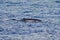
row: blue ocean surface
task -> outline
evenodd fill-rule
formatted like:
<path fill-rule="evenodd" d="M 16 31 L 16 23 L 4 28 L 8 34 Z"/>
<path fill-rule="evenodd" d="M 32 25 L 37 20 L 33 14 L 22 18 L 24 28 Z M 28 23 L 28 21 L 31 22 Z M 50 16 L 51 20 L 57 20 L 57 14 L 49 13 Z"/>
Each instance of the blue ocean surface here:
<path fill-rule="evenodd" d="M 0 40 L 60 40 L 60 0 L 0 0 Z"/>

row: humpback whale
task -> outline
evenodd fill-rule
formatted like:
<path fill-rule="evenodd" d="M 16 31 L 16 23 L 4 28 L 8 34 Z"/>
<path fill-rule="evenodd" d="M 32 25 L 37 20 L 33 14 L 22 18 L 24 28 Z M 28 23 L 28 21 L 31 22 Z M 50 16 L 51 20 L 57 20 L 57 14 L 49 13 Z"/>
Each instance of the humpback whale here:
<path fill-rule="evenodd" d="M 22 19 L 21 20 L 21 21 L 26 22 L 41 22 L 42 20 L 30 18 L 24 18 Z"/>

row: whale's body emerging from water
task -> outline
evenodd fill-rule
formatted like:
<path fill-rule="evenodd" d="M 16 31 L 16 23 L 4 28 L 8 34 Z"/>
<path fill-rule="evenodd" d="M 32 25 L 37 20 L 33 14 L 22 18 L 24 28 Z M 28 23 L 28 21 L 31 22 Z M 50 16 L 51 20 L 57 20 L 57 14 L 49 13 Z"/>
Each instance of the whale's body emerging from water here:
<path fill-rule="evenodd" d="M 36 19 L 28 18 L 25 18 L 21 19 L 21 21 L 26 22 L 41 22 L 43 20 Z"/>

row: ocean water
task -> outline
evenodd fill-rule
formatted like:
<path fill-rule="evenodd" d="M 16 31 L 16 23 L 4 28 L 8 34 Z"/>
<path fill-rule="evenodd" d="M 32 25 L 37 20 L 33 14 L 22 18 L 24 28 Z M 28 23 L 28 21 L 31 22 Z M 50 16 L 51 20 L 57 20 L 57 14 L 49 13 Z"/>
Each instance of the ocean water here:
<path fill-rule="evenodd" d="M 0 40 L 60 40 L 60 0 L 0 0 Z M 29 18 L 34 19 L 38 19 L 36 20 L 34 22 L 34 20 L 27 20 Z M 22 22 L 23 17 L 24 18 L 27 18 L 27 19 L 25 19 L 28 21 L 24 21 L 24 19 Z M 37 21 L 39 22 L 36 21 L 38 20 L 42 20 L 41 21 Z"/>

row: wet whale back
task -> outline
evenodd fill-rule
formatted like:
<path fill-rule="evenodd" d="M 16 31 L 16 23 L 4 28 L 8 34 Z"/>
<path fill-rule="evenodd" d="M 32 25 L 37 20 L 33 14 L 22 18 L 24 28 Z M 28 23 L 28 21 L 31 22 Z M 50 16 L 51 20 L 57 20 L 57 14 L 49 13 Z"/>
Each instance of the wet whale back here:
<path fill-rule="evenodd" d="M 21 19 L 21 21 L 26 22 L 41 22 L 41 20 L 37 19 L 28 18 L 25 18 Z"/>

